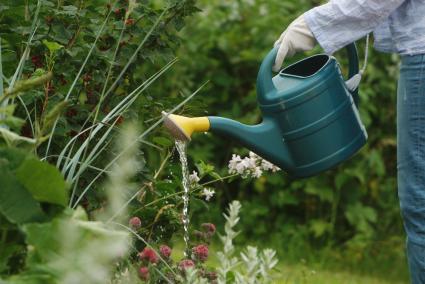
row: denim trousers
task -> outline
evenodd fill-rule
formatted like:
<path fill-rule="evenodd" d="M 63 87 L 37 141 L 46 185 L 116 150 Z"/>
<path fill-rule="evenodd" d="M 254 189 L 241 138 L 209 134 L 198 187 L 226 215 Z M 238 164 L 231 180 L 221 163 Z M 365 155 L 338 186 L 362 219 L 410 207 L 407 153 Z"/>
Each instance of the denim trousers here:
<path fill-rule="evenodd" d="M 407 254 L 412 284 L 425 284 L 425 54 L 422 55 L 406 56 L 402 56 L 397 98 L 397 158 L 398 180 L 398 192 L 402 216 L 407 237 Z"/>

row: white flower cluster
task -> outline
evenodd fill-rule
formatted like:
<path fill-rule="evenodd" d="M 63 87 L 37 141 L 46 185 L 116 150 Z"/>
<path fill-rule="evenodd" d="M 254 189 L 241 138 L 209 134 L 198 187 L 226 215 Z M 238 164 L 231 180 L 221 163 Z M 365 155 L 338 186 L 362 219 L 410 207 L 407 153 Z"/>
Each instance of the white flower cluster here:
<path fill-rule="evenodd" d="M 193 173 L 189 175 L 189 183 L 191 187 L 195 187 L 197 186 L 199 181 L 200 181 L 200 179 L 197 172 L 195 171 L 193 171 Z"/>
<path fill-rule="evenodd" d="M 232 158 L 229 162 L 228 169 L 229 167 L 229 174 L 238 174 L 245 178 L 249 177 L 258 178 L 262 176 L 263 172 L 269 171 L 276 172 L 280 170 L 278 167 L 267 161 L 263 159 L 259 156 L 252 152 L 250 152 L 248 157 L 242 159 L 239 155 L 233 154 Z"/>
<path fill-rule="evenodd" d="M 197 172 L 195 171 L 193 171 L 193 173 L 189 175 L 189 183 L 191 188 L 200 187 L 199 183 L 200 179 Z M 206 201 L 210 201 L 210 199 L 214 196 L 215 192 L 213 189 L 209 188 L 203 188 L 203 190 L 201 194 L 205 199 Z"/>

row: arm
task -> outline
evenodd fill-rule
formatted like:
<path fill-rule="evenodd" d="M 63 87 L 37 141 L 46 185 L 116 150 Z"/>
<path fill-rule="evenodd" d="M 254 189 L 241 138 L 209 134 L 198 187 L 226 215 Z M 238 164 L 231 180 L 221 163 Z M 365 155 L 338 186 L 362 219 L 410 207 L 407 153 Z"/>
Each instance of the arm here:
<path fill-rule="evenodd" d="M 387 19 L 391 13 L 399 7 L 406 0 L 333 0 L 326 4 L 312 9 L 304 14 L 305 21 L 318 42 L 326 52 L 330 54 L 352 42 L 364 36 L 372 31 L 377 26 Z"/>
<path fill-rule="evenodd" d="M 326 52 L 330 54 L 369 33 L 376 27 L 387 19 L 391 13 L 407 0 L 332 0 L 326 4 L 319 6 L 308 11 L 295 20 L 281 35 L 275 46 L 279 46 L 279 50 L 273 70 L 278 71 L 282 65 L 285 58 L 293 56 L 296 52 L 312 50 L 318 42 Z"/>

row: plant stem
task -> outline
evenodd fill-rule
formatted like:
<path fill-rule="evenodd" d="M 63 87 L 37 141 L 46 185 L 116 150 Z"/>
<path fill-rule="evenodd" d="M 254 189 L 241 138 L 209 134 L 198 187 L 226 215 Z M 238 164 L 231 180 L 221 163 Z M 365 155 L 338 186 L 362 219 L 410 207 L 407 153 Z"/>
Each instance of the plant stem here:
<path fill-rule="evenodd" d="M 201 184 L 199 185 L 204 186 L 209 185 L 215 183 L 219 181 L 223 181 L 228 179 L 232 179 L 231 178 L 239 176 L 239 174 L 231 174 L 233 175 L 228 175 L 228 176 L 217 179 Z"/>
<path fill-rule="evenodd" d="M 181 191 L 168 195 L 144 205 L 140 208 L 135 211 L 136 212 L 138 212 L 145 208 L 155 204 L 161 201 L 180 195 L 184 193 L 184 191 Z M 201 189 L 202 186 L 208 185 L 219 181 L 223 181 L 240 175 L 236 174 L 233 174 L 222 178 L 211 181 L 201 184 L 200 185 L 201 187 L 199 187 L 190 191 L 191 194 Z"/>
<path fill-rule="evenodd" d="M 119 215 L 122 211 L 125 208 L 129 205 L 131 201 L 135 199 L 140 193 L 144 191 L 147 186 L 147 184 L 145 184 L 126 202 L 125 203 L 111 218 L 107 221 L 108 223 L 115 219 L 115 217 Z M 167 162 L 172 155 L 172 151 L 171 153 L 168 153 L 164 160 L 162 162 L 158 170 L 155 174 L 153 179 L 156 180 L 157 178 L 164 168 Z"/>

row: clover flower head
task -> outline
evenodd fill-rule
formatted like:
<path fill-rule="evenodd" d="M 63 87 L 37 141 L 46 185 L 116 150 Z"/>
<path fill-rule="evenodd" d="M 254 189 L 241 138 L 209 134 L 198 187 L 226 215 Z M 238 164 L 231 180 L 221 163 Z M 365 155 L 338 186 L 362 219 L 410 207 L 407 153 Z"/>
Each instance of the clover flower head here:
<path fill-rule="evenodd" d="M 149 262 L 154 264 L 158 262 L 159 259 L 157 253 L 152 248 L 146 247 L 145 247 L 142 252 L 141 251 L 138 255 L 141 261 L 146 260 Z"/>
<path fill-rule="evenodd" d="M 172 249 L 169 246 L 165 245 L 161 245 L 159 250 L 161 255 L 162 256 L 167 259 L 171 256 Z"/>
<path fill-rule="evenodd" d="M 139 276 L 142 280 L 147 281 L 149 280 L 149 271 L 148 267 L 140 267 L 139 271 L 137 272 L 139 272 Z"/>
<path fill-rule="evenodd" d="M 129 221 L 129 226 L 133 229 L 137 230 L 141 228 L 141 220 L 140 218 L 136 216 L 137 217 L 132 217 Z"/>
<path fill-rule="evenodd" d="M 186 259 L 181 261 L 180 260 L 179 266 L 178 264 L 180 270 L 187 270 L 187 269 L 195 267 L 195 263 L 191 260 L 190 259 Z"/>
<path fill-rule="evenodd" d="M 195 259 L 199 260 L 203 262 L 207 260 L 209 252 L 208 246 L 203 244 L 201 244 L 193 248 L 192 249 L 193 257 L 194 255 Z"/>
<path fill-rule="evenodd" d="M 216 226 L 212 223 L 205 223 L 201 224 L 201 227 L 207 232 L 213 234 L 216 232 Z"/>

